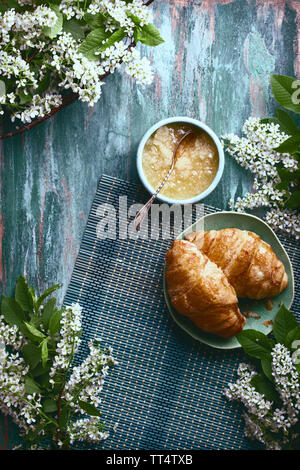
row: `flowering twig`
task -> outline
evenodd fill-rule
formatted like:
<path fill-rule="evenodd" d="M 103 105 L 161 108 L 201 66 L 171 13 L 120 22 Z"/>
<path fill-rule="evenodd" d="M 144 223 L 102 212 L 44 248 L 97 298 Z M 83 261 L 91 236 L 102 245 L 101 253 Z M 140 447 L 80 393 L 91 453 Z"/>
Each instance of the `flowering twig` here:
<path fill-rule="evenodd" d="M 147 8 L 154 0 L 147 1 L 135 0 L 131 2 L 99 0 L 92 0 L 88 3 L 82 0 L 61 0 L 57 5 L 40 2 L 25 2 L 18 0 L 21 7 L 9 8 L 0 13 L 0 79 L 0 115 L 8 108 L 12 120 L 19 119 L 25 124 L 21 127 L 0 135 L 1 140 L 31 129 L 78 99 L 92 106 L 97 102 L 101 93 L 102 80 L 124 63 L 126 73 L 136 79 L 137 83 L 144 85 L 151 82 L 153 75 L 147 58 L 140 58 L 138 51 L 133 51 L 138 41 L 153 46 L 163 43 L 158 31 L 151 23 L 152 14 Z M 64 89 L 72 91 L 64 99 L 59 92 Z M 68 31 L 68 20 L 72 20 L 73 29 Z M 127 48 L 126 44 L 128 38 L 131 42 Z"/>
<path fill-rule="evenodd" d="M 42 117 L 38 118 L 27 125 L 24 125 L 19 128 L 7 133 L 0 134 L 0 140 L 11 137 L 18 134 L 23 133 L 33 128 L 42 122 L 48 119 L 64 108 L 75 102 L 79 97 L 78 93 L 69 93 L 63 100 L 60 105 L 52 109 L 49 113 Z M 129 45 L 127 49 L 129 51 L 136 46 L 135 42 L 133 40 Z M 106 78 L 111 74 L 108 72 L 101 76 L 101 80 Z M 153 0 L 149 3 L 152 3 Z"/>
<path fill-rule="evenodd" d="M 238 378 L 236 383 L 231 383 L 225 391 L 225 396 L 230 400 L 241 402 L 244 411 L 243 416 L 245 420 L 245 435 L 251 439 L 257 439 L 269 449 L 275 450 L 288 449 L 299 450 L 300 429 L 299 425 L 300 411 L 300 382 L 299 378 L 300 368 L 299 348 L 300 340 L 300 328 L 294 316 L 283 305 L 277 313 L 273 327 L 273 332 L 277 343 L 259 331 L 248 329 L 240 333 L 237 337 L 246 354 L 255 359 L 255 366 L 241 363 L 238 368 Z"/>
<path fill-rule="evenodd" d="M 0 140 L 11 137 L 18 134 L 23 133 L 33 128 L 37 125 L 53 116 L 59 111 L 69 105 L 76 101 L 78 98 L 78 94 L 74 93 L 71 93 L 65 97 L 60 105 L 55 108 L 52 109 L 49 113 L 42 117 L 40 117 L 30 123 L 26 125 L 24 125 L 19 128 L 7 133 L 0 134 Z"/>
<path fill-rule="evenodd" d="M 231 134 L 223 136 L 223 140 L 229 154 L 243 167 L 252 173 L 254 177 L 253 186 L 255 192 L 248 192 L 243 196 L 229 202 L 230 208 L 238 212 L 242 212 L 261 207 L 269 208 L 266 214 L 265 218 L 272 228 L 280 230 L 289 235 L 293 235 L 298 240 L 300 236 L 300 216 L 296 210 L 284 207 L 296 184 L 292 180 L 285 188 L 281 183 L 280 174 L 297 175 L 299 171 L 299 163 L 295 156 L 278 150 L 290 136 L 282 131 L 278 123 L 271 122 L 265 123 L 256 118 L 251 117 L 245 123 L 243 127 L 244 138 Z"/>
<path fill-rule="evenodd" d="M 0 409 L 4 414 L 9 414 L 20 428 L 25 447 L 31 449 L 44 448 L 44 444 L 50 441 L 50 448 L 69 449 L 73 442 L 84 440 L 94 444 L 108 437 L 100 420 L 101 415 L 98 409 L 100 402 L 99 396 L 109 369 L 116 364 L 110 348 L 105 351 L 101 350 L 96 340 L 89 343 L 90 353 L 81 365 L 72 368 L 72 363 L 80 344 L 81 326 L 81 307 L 76 303 L 61 310 L 57 310 L 55 298 L 47 299 L 57 286 L 51 288 L 38 298 L 35 294 L 33 288 L 29 288 L 23 275 L 18 280 L 14 298 L 3 297 L 1 307 L 0 328 Z M 89 417 L 79 419 L 82 414 Z"/>

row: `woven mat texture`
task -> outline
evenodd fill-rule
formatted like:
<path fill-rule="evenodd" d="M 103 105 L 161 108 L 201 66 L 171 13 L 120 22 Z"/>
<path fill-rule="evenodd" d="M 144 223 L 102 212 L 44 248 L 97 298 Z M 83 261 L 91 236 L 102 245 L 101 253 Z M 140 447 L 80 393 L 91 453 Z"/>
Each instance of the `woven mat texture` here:
<path fill-rule="evenodd" d="M 219 350 L 203 345 L 186 334 L 171 319 L 164 300 L 162 278 L 165 253 L 173 240 L 157 240 L 105 239 L 97 238 L 97 225 L 100 219 L 97 210 L 104 203 L 113 204 L 117 211 L 120 196 L 127 196 L 128 207 L 134 203 L 144 203 L 148 198 L 141 186 L 103 175 L 99 183 L 69 287 L 65 299 L 65 304 L 78 301 L 84 309 L 82 344 L 76 358 L 77 364 L 87 355 L 89 339 L 101 336 L 103 346 L 111 345 L 119 364 L 108 376 L 102 394 L 102 410 L 107 430 L 111 431 L 110 437 L 98 447 L 106 449 L 172 449 L 255 449 L 258 445 L 243 436 L 243 419 L 238 405 L 227 401 L 223 395 L 224 386 L 235 380 L 238 363 L 247 359 L 241 350 Z M 296 294 L 300 290 L 299 262 L 300 258 L 299 247 L 291 239 L 280 238 L 287 250 L 294 266 Z M 299 298 L 297 294 L 292 311 L 300 312 Z M 204 213 L 214 212 L 219 209 L 204 205 Z M 116 430 L 112 430 L 117 422 Z"/>

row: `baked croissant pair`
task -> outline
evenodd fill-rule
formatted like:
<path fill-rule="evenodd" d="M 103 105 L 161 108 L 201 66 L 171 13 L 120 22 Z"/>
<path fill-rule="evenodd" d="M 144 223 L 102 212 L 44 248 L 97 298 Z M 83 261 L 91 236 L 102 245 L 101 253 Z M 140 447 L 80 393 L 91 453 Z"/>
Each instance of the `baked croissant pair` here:
<path fill-rule="evenodd" d="M 259 299 L 276 296 L 288 285 L 288 279 L 284 267 L 269 245 L 263 241 L 254 233 L 233 228 L 229 229 L 193 232 L 186 236 L 186 240 L 176 240 L 166 256 L 167 267 L 166 278 L 170 299 L 172 304 L 178 312 L 189 317 L 197 326 L 205 331 L 227 338 L 234 336 L 242 330 L 246 320 L 238 308 L 238 297 L 245 297 L 253 299 Z"/>

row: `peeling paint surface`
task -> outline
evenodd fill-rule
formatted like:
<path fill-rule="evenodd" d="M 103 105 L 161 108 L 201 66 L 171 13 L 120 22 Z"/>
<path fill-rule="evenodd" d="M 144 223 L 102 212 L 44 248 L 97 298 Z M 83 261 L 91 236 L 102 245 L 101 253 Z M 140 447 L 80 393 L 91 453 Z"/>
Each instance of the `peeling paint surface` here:
<path fill-rule="evenodd" d="M 16 136 L 0 144 L 0 174 L 1 196 L 0 219 L 0 274 L 1 290 L 8 295 L 12 294 L 16 279 L 24 271 L 30 281 L 41 290 L 57 282 L 62 283 L 61 301 L 68 285 L 99 177 L 104 173 L 135 181 L 138 179 L 135 164 L 136 151 L 139 141 L 147 129 L 158 120 L 173 115 L 185 115 L 205 121 L 219 136 L 228 132 L 240 132 L 242 125 L 249 115 L 265 116 L 273 111 L 275 104 L 270 91 L 269 80 L 270 73 L 294 75 L 300 78 L 300 2 L 295 0 L 155 0 L 155 22 L 165 40 L 164 44 L 154 49 L 141 48 L 152 61 L 155 71 L 154 83 L 146 89 L 139 88 L 129 78 L 116 73 L 107 79 L 103 89 L 102 99 L 91 109 L 81 103 L 75 103 L 22 136 Z M 229 198 L 246 193 L 250 185 L 249 175 L 238 167 L 230 157 L 226 157 L 225 171 L 221 182 L 205 202 L 226 209 Z M 0 447 L 11 447 L 16 431 L 7 419 L 0 416 Z"/>

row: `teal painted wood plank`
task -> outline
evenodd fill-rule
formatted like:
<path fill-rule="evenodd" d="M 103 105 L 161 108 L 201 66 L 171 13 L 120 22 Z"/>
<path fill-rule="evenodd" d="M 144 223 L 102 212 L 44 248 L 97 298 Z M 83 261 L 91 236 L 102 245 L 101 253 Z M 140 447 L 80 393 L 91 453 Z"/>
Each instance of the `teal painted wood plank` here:
<path fill-rule="evenodd" d="M 11 295 L 18 274 L 25 272 L 33 284 L 42 289 L 56 281 L 62 284 L 60 295 L 61 301 L 66 290 L 99 177 L 104 173 L 136 181 L 135 155 L 139 141 L 146 130 L 159 119 L 174 115 L 185 115 L 201 119 L 213 128 L 218 135 L 229 132 L 238 132 L 249 115 L 263 116 L 273 111 L 275 105 L 269 86 L 269 76 L 272 72 L 299 76 L 300 68 L 300 4 L 296 0 L 211 0 L 193 1 L 183 0 L 163 1 L 155 0 L 155 25 L 160 28 L 166 43 L 156 49 L 142 48 L 143 53 L 151 58 L 155 71 L 154 83 L 145 89 L 136 86 L 129 78 L 116 73 L 106 80 L 101 99 L 92 110 L 82 103 L 76 103 L 22 136 L 16 136 L 1 143 L 0 162 L 1 203 L 0 220 L 0 278 L 2 291 Z M 226 208 L 230 197 L 244 194 L 250 186 L 249 175 L 240 169 L 230 157 L 226 157 L 225 171 L 221 182 L 213 194 L 206 199 L 207 203 Z M 0 423 L 0 446 L 11 445 L 11 428 L 3 418 Z"/>

